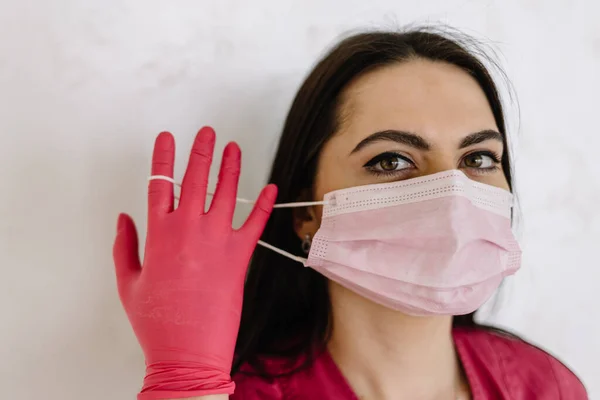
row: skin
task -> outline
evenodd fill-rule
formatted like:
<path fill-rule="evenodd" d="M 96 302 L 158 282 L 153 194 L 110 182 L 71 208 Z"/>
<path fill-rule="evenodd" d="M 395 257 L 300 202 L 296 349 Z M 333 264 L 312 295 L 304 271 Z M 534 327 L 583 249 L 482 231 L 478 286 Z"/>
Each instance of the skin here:
<path fill-rule="evenodd" d="M 508 185 L 499 162 L 504 151 L 492 111 L 483 91 L 472 77 L 457 67 L 445 63 L 417 59 L 376 70 L 360 77 L 349 86 L 343 96 L 340 129 L 321 151 L 313 196 L 318 201 L 328 192 L 349 187 L 410 179 L 452 169 L 460 169 L 471 179 L 508 190 Z M 331 281 L 330 291 L 333 313 L 333 334 L 329 346 L 330 354 L 360 399 L 396 399 L 399 392 L 410 399 L 452 399 L 452 392 L 469 399 L 468 385 L 453 347 L 450 316 L 413 317 L 391 310 L 367 300 Z M 314 236 L 321 222 L 322 206 L 307 210 L 308 215 L 297 215 L 296 231 L 301 240 L 307 235 Z M 390 133 L 362 142 L 375 133 L 390 130 L 405 132 L 419 136 L 419 141 L 412 137 L 406 144 L 406 135 Z M 428 150 L 413 145 L 420 141 L 427 144 Z M 396 153 L 403 158 L 393 155 L 375 158 L 386 152 Z"/>
<path fill-rule="evenodd" d="M 321 200 L 326 192 L 349 187 L 408 179 L 453 169 L 460 169 L 471 179 L 508 190 L 508 184 L 499 163 L 504 151 L 496 123 L 484 93 L 475 80 L 459 68 L 445 63 L 417 59 L 385 67 L 361 76 L 348 87 L 343 96 L 340 129 L 322 149 L 313 194 L 314 200 Z M 327 348 L 359 399 L 398 399 L 398 392 L 411 399 L 470 399 L 469 388 L 453 346 L 450 316 L 413 317 L 386 308 L 361 297 L 331 281 L 330 291 L 333 313 L 333 335 Z M 322 207 L 318 206 L 296 213 L 295 229 L 300 239 L 314 235 L 320 226 Z M 225 400 L 227 396 L 203 396 L 202 400 Z M 413 134 L 408 143 L 406 135 L 388 132 L 392 130 Z M 428 149 L 415 147 L 416 142 L 426 142 Z M 385 135 L 377 135 L 374 141 L 372 135 L 387 130 Z M 399 155 L 381 156 L 385 152 Z"/>

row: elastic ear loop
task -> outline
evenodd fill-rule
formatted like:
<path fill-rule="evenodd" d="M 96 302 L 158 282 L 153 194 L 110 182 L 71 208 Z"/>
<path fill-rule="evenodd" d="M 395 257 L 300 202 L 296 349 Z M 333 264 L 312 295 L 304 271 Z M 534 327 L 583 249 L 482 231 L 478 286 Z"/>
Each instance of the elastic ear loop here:
<path fill-rule="evenodd" d="M 297 256 L 288 252 L 275 247 L 259 239 L 258 244 L 277 253 L 304 264 L 307 259 L 302 257 Z M 303 207 L 317 205 L 323 205 L 330 204 L 326 201 L 314 201 L 312 202 L 295 202 L 276 204 L 275 203 L 274 208 L 286 208 Z M 170 177 L 162 175 L 153 175 L 148 178 L 149 181 L 154 180 L 164 180 L 170 182 L 181 188 L 181 184 Z M 255 201 L 242 198 L 236 197 L 236 202 L 248 204 L 255 204 Z M 207 192 L 207 195 L 214 196 L 214 193 Z M 178 200 L 179 200 L 179 196 L 173 196 Z"/>

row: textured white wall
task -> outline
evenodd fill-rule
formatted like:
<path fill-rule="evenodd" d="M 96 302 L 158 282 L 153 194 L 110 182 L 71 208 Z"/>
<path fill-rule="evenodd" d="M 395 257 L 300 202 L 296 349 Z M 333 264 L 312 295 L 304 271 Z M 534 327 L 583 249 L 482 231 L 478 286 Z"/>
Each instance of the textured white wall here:
<path fill-rule="evenodd" d="M 0 391 L 5 399 L 133 399 L 143 373 L 143 358 L 118 302 L 113 276 L 111 248 L 118 211 L 132 212 L 144 234 L 146 180 L 154 135 L 164 129 L 174 131 L 179 149 L 178 174 L 182 173 L 188 147 L 198 127 L 209 123 L 217 129 L 220 148 L 228 140 L 237 140 L 245 151 L 241 195 L 254 196 L 262 185 L 285 113 L 297 86 L 318 55 L 341 33 L 358 27 L 393 27 L 411 22 L 442 21 L 490 39 L 503 54 L 506 67 L 520 98 L 521 114 L 517 174 L 523 213 L 524 268 L 505 290 L 496 320 L 556 353 L 583 378 L 594 399 L 600 397 L 600 316 L 599 307 L 600 187 L 598 116 L 600 84 L 600 3 L 595 0 L 427 1 L 371 0 L 225 1 L 87 0 L 0 0 L 0 265 L 2 273 L 0 297 Z"/>

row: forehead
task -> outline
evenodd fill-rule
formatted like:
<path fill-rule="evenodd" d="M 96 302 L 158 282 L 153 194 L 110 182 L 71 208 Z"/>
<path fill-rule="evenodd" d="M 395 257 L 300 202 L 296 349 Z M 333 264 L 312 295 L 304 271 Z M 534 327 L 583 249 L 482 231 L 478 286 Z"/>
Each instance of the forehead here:
<path fill-rule="evenodd" d="M 339 133 L 349 132 L 359 136 L 366 136 L 376 131 L 394 129 L 413 132 L 433 141 L 461 137 L 473 132 L 485 129 L 497 129 L 493 114 L 483 91 L 476 80 L 465 71 L 451 64 L 420 59 L 415 59 L 410 61 L 391 65 L 369 72 L 357 79 L 348 86 L 343 95 L 341 109 L 342 125 Z"/>

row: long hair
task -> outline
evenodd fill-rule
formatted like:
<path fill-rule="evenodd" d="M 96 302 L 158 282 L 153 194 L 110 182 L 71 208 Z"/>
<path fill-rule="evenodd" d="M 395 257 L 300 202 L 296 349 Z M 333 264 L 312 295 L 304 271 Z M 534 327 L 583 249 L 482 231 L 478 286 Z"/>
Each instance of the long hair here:
<path fill-rule="evenodd" d="M 338 129 L 341 95 L 349 83 L 365 73 L 390 64 L 401 63 L 417 58 L 449 63 L 462 69 L 475 79 L 485 93 L 506 148 L 501 163 L 504 174 L 512 191 L 512 178 L 503 108 L 498 89 L 484 62 L 491 61 L 472 38 L 461 35 L 456 37 L 429 29 L 412 29 L 400 32 L 367 32 L 353 35 L 340 42 L 323 57 L 309 74 L 296 95 L 286 120 L 272 167 L 269 181 L 279 187 L 278 203 L 297 201 L 302 194 L 313 187 L 319 154 L 323 146 Z M 242 316 L 233 370 L 234 374 L 246 362 L 262 375 L 268 375 L 259 359 L 264 356 L 275 356 L 282 359 L 295 360 L 310 353 L 315 347 L 324 349 L 330 335 L 331 310 L 327 279 L 312 269 L 259 246 L 256 250 L 250 265 L 245 288 Z M 272 213 L 261 240 L 298 255 L 302 255 L 301 242 L 294 230 L 292 210 L 282 209 Z M 453 326 L 475 326 L 474 313 L 453 318 Z M 290 373 L 311 363 L 310 356 L 304 364 L 293 366 Z"/>

